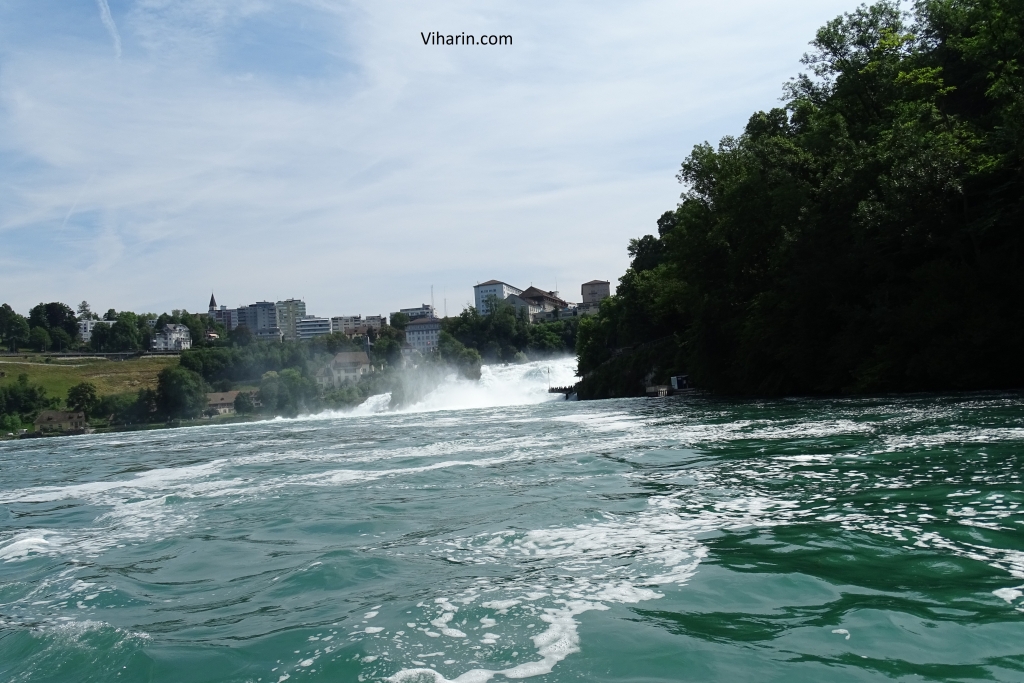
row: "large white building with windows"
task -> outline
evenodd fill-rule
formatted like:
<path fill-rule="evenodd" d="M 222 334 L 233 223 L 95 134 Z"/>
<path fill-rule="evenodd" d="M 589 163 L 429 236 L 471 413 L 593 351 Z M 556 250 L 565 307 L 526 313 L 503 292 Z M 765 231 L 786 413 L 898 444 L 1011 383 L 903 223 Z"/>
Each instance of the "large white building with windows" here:
<path fill-rule="evenodd" d="M 331 320 L 327 318 L 322 318 L 315 316 L 304 316 L 296 322 L 296 339 L 306 341 L 319 336 L 325 336 L 331 334 Z"/>
<path fill-rule="evenodd" d="M 476 309 L 481 315 L 485 315 L 490 312 L 489 302 L 493 297 L 499 301 L 503 301 L 510 295 L 517 295 L 522 294 L 523 290 L 503 282 L 495 280 L 490 280 L 474 286 L 475 302 Z"/>
<path fill-rule="evenodd" d="M 425 354 L 436 349 L 438 344 L 441 327 L 441 319 L 424 317 L 412 321 L 407 325 L 405 330 L 407 342 L 415 349 Z"/>

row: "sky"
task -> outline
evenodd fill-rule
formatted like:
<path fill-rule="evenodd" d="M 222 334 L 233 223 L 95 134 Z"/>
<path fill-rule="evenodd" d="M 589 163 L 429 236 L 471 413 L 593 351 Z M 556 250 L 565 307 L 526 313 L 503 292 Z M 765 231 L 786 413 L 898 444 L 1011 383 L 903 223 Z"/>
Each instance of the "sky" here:
<path fill-rule="evenodd" d="M 439 312 L 454 315 L 472 302 L 474 284 L 491 279 L 557 291 L 568 301 L 579 301 L 581 283 L 595 279 L 617 281 L 628 265 L 628 239 L 656 232 L 656 219 L 679 202 L 678 168 L 695 145 L 739 133 L 752 112 L 778 106 L 784 82 L 801 71 L 800 59 L 818 27 L 857 4 L 849 0 L 629 0 L 0 0 L 0 298 L 23 314 L 40 301 L 89 302 L 94 310 L 205 311 L 211 292 L 227 306 L 302 297 L 311 315 L 386 314 L 433 301 Z M 430 33 L 512 36 L 512 45 L 424 45 L 422 35 Z"/>

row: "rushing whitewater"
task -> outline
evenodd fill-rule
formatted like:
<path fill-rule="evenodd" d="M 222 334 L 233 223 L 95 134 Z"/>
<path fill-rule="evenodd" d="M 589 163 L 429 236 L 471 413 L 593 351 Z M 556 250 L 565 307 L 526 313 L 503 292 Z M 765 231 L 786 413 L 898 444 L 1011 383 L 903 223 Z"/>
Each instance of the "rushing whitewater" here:
<path fill-rule="evenodd" d="M 736 403 L 694 398 L 575 402 L 546 390 L 573 382 L 573 361 L 567 359 L 486 368 L 479 383 L 451 377 L 416 404 L 393 411 L 388 395 L 372 397 L 354 411 L 289 420 L 1 443 L 0 452 L 0 679 L 24 681 L 367 681 L 459 683 L 528 679 L 548 681 L 869 680 L 896 678 L 1020 680 L 1019 634 L 1024 610 L 1024 554 L 1020 456 L 1024 445 L 1024 401 L 1013 395 Z"/>

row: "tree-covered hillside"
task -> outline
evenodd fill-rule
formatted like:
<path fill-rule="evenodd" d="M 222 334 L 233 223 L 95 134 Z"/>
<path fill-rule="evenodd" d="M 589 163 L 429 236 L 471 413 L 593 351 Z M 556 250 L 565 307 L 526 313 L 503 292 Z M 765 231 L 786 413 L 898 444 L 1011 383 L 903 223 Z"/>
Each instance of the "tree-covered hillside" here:
<path fill-rule="evenodd" d="M 644 380 L 657 381 L 677 372 L 689 373 L 697 385 L 717 392 L 768 394 L 999 388 L 1024 386 L 1024 244 L 1024 63 L 1024 4 L 1015 0 L 922 0 L 908 16 L 896 2 L 881 2 L 838 18 L 820 29 L 804 62 L 810 72 L 788 83 L 784 107 L 754 114 L 741 135 L 698 146 L 684 162 L 678 178 L 686 188 L 678 208 L 658 219 L 658 234 L 631 241 L 632 266 L 621 279 L 616 296 L 604 302 L 600 315 L 580 325 L 577 348 L 583 382 L 581 397 L 642 393 Z"/>

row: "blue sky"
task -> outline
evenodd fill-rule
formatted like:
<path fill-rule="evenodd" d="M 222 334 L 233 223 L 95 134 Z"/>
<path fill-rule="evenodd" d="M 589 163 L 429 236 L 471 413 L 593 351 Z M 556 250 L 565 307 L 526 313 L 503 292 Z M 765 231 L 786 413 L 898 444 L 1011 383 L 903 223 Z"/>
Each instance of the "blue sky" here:
<path fill-rule="evenodd" d="M 818 26 L 855 5 L 846 1 L 650 0 L 619 1 L 372 0 L 0 0 L 0 298 L 24 313 L 38 301 L 90 302 L 94 308 L 159 312 L 176 308 L 204 310 L 212 290 L 223 305 L 303 297 L 310 313 L 324 316 L 383 313 L 429 301 L 432 284 L 436 305 L 454 315 L 472 300 L 472 284 L 490 278 L 561 291 L 568 300 L 578 300 L 580 283 L 596 278 L 616 281 L 627 266 L 627 239 L 654 231 L 656 218 L 678 202 L 677 169 L 694 145 L 738 133 L 752 112 L 777 105 L 782 83 L 800 70 L 799 60 Z M 512 34 L 512 47 L 424 46 L 419 32 Z"/>

